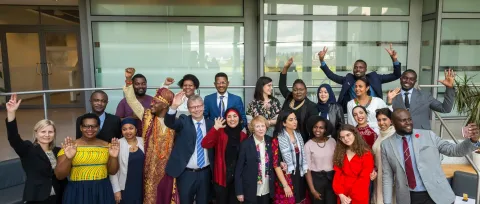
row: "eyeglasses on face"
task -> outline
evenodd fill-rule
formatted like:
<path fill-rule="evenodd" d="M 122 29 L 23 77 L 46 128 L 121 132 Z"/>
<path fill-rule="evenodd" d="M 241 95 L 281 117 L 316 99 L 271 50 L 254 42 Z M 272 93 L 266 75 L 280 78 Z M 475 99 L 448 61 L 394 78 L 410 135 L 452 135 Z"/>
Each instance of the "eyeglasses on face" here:
<path fill-rule="evenodd" d="M 189 106 L 188 108 L 192 110 L 202 109 L 203 107 L 203 105 L 198 105 L 196 106 Z"/>

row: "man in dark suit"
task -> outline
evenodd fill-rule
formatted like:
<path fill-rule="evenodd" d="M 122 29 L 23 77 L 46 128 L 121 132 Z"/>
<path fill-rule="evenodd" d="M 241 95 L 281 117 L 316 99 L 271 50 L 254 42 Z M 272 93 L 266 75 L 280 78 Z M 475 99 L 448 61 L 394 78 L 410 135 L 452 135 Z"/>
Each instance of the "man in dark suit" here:
<path fill-rule="evenodd" d="M 105 109 L 108 103 L 108 95 L 103 91 L 99 90 L 95 91 L 91 94 L 90 101 L 92 109 L 92 113 L 96 114 L 100 119 L 100 129 L 96 137 L 110 143 L 112 138 L 121 138 L 121 120 L 119 117 L 105 112 Z M 80 132 L 81 119 L 79 116 L 76 121 L 76 139 L 80 138 L 82 135 L 81 130 Z"/>
<path fill-rule="evenodd" d="M 355 62 L 353 69 L 353 73 L 349 73 L 345 76 L 340 76 L 331 71 L 328 67 L 324 60 L 324 58 L 328 50 L 326 47 L 321 51 L 318 54 L 321 64 L 321 68 L 327 77 L 331 80 L 337 83 L 343 85 L 338 99 L 338 103 L 343 106 L 344 112 L 346 112 L 346 106 L 348 102 L 356 97 L 354 90 L 354 86 L 357 79 L 364 77 L 367 79 L 370 84 L 370 96 L 378 97 L 383 99 L 382 84 L 385 83 L 391 82 L 400 78 L 401 74 L 401 63 L 397 59 L 397 52 L 393 50 L 390 44 L 390 49 L 386 49 L 392 59 L 394 71 L 390 74 L 379 74 L 375 71 L 366 74 L 367 68 L 367 63 L 360 59 Z"/>
<path fill-rule="evenodd" d="M 205 97 L 205 105 L 204 114 L 205 118 L 212 120 L 218 117 L 224 117 L 224 112 L 229 108 L 233 107 L 237 109 L 240 113 L 243 121 L 247 121 L 244 106 L 241 97 L 227 92 L 228 85 L 229 85 L 228 77 L 224 72 L 220 72 L 215 75 L 215 80 L 214 84 L 217 90 L 217 93 L 210 94 Z M 243 124 L 246 126 L 247 123 Z"/>
<path fill-rule="evenodd" d="M 421 92 L 417 89 L 414 86 L 417 80 L 417 73 L 413 70 L 409 69 L 403 73 L 400 79 L 400 83 L 402 88 L 400 94 L 393 98 L 392 106 L 394 110 L 397 109 L 408 109 L 414 122 L 412 126 L 416 129 L 420 129 L 431 130 L 430 118 L 432 110 L 443 113 L 447 113 L 451 112 L 455 98 L 454 80 L 455 74 L 453 70 L 449 69 L 445 70 L 445 80 L 439 80 L 446 88 L 443 103 L 434 98 L 430 93 Z"/>
<path fill-rule="evenodd" d="M 190 204 L 195 202 L 197 204 L 207 204 L 211 196 L 211 181 L 213 169 L 214 153 L 214 149 L 205 149 L 200 145 L 206 134 L 214 125 L 213 121 L 203 117 L 204 106 L 202 98 L 197 95 L 190 96 L 187 105 L 190 115 L 181 114 L 177 120 L 176 117 L 177 108 L 183 103 L 184 91 L 176 94 L 168 112 L 165 117 L 165 125 L 170 128 L 176 130 L 175 139 L 175 143 L 166 167 L 166 173 L 171 176 L 177 179 L 178 190 L 181 204 Z"/>

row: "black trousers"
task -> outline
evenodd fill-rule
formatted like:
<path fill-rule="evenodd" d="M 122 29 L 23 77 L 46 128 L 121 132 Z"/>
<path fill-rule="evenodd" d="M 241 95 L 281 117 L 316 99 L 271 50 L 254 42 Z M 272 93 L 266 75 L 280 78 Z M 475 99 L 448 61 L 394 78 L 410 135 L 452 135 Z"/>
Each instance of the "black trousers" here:
<path fill-rule="evenodd" d="M 61 199 L 60 198 L 58 202 L 57 200 L 57 196 L 55 195 L 51 195 L 53 196 L 49 196 L 46 200 L 42 201 L 29 201 L 25 202 L 29 204 L 31 203 L 34 204 L 54 204 L 59 203 Z"/>
<path fill-rule="evenodd" d="M 411 204 L 434 204 L 436 203 L 432 200 L 427 191 L 419 192 L 410 191 L 410 194 Z"/>
<path fill-rule="evenodd" d="M 215 197 L 216 203 L 217 204 L 234 204 L 239 203 L 235 193 L 235 187 L 234 182 L 230 182 L 232 183 L 227 183 L 227 186 L 225 187 L 219 185 L 215 183 L 214 185 L 215 193 L 216 199 Z"/>
<path fill-rule="evenodd" d="M 337 198 L 333 190 L 332 183 L 332 178 L 330 178 L 329 174 L 333 174 L 333 172 L 328 173 L 324 171 L 320 172 L 317 172 L 311 171 L 312 179 L 314 187 L 317 192 L 321 194 L 320 199 L 321 197 L 321 200 L 315 199 L 311 193 L 310 194 L 312 204 L 336 204 L 337 202 Z"/>
<path fill-rule="evenodd" d="M 243 202 L 246 204 L 271 204 L 270 194 L 265 194 L 267 195 L 260 196 L 256 196 L 257 200 L 256 199 L 256 203 L 250 202 Z"/>

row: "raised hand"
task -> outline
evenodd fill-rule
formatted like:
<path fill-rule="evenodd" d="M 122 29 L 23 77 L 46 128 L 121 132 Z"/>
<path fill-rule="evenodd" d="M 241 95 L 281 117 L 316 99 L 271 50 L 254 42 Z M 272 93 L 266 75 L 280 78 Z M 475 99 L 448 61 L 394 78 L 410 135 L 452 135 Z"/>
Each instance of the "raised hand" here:
<path fill-rule="evenodd" d="M 393 62 L 397 61 L 397 52 L 392 48 L 392 44 L 391 43 L 389 48 L 385 48 L 385 49 L 390 56 Z"/>
<path fill-rule="evenodd" d="M 321 62 L 324 61 L 324 58 L 328 50 L 328 48 L 326 47 L 324 47 L 323 50 L 318 53 L 319 59 Z"/>
<path fill-rule="evenodd" d="M 389 90 L 387 94 L 387 100 L 388 104 L 392 104 L 393 100 L 396 96 L 400 94 L 401 90 L 399 87 L 396 88 L 392 90 Z"/>
<path fill-rule="evenodd" d="M 168 76 L 165 80 L 164 84 L 165 86 L 169 86 L 175 82 L 175 80 L 173 78 L 169 77 Z"/>
<path fill-rule="evenodd" d="M 7 112 L 12 113 L 16 112 L 17 111 L 20 104 L 22 100 L 21 99 L 17 101 L 17 94 L 12 94 L 10 99 L 6 104 L 6 106 Z"/>
<path fill-rule="evenodd" d="M 129 67 L 125 69 L 125 76 L 127 80 L 131 80 L 133 76 L 135 73 L 135 68 Z"/>
<path fill-rule="evenodd" d="M 171 107 L 174 109 L 178 108 L 184 101 L 184 99 L 185 93 L 182 91 L 175 94 Z"/>
<path fill-rule="evenodd" d="M 456 74 L 455 73 L 452 69 L 447 69 L 444 71 L 445 75 L 445 79 L 443 80 L 439 80 L 437 81 L 441 83 L 448 88 L 453 88 Z"/>
<path fill-rule="evenodd" d="M 64 143 L 61 144 L 65 154 L 66 158 L 70 160 L 71 159 L 76 155 L 77 150 L 77 146 L 73 140 L 69 137 L 67 137 L 66 139 L 65 137 Z"/>
<path fill-rule="evenodd" d="M 120 144 L 117 138 L 112 138 L 111 143 L 109 145 L 109 156 L 112 157 L 117 158 L 119 153 L 120 145 Z"/>
<path fill-rule="evenodd" d="M 282 71 L 283 74 L 286 74 L 288 70 L 293 63 L 293 57 L 291 57 L 291 59 L 290 57 L 284 65 L 284 67 Z"/>
<path fill-rule="evenodd" d="M 225 124 L 225 119 L 221 118 L 222 117 L 218 117 L 214 119 L 216 120 L 215 121 L 214 128 L 217 130 L 221 128 L 225 128 L 227 126 L 223 124 Z"/>

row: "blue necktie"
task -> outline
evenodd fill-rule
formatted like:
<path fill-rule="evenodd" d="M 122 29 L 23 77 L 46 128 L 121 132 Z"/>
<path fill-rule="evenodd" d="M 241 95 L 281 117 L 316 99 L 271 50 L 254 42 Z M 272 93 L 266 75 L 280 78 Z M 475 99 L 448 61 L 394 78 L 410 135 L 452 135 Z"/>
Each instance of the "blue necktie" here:
<path fill-rule="evenodd" d="M 220 96 L 220 100 L 218 106 L 219 107 L 220 117 L 224 117 L 225 106 L 223 100 L 224 96 Z"/>
<path fill-rule="evenodd" d="M 197 135 L 196 143 L 197 155 L 197 164 L 201 169 L 205 164 L 204 151 L 202 145 L 201 147 L 202 138 L 203 140 L 203 135 L 201 127 L 201 123 L 199 122 L 197 122 L 197 131 L 196 129 Z"/>

